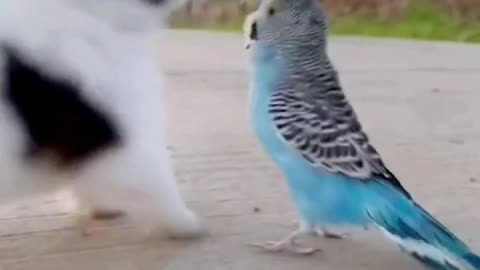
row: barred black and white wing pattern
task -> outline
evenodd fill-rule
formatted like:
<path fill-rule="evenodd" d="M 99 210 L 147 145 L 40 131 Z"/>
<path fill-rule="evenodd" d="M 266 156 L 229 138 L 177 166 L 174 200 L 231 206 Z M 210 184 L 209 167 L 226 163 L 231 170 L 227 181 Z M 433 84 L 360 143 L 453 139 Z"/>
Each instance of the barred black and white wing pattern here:
<path fill-rule="evenodd" d="M 279 84 L 277 89 L 272 95 L 269 105 L 269 111 L 276 127 L 283 139 L 313 165 L 334 172 L 338 172 L 352 177 L 366 180 L 376 176 L 386 180 L 397 186 L 402 187 L 395 177 L 385 166 L 379 154 L 369 142 L 368 136 L 364 133 L 353 109 L 347 100 L 339 85 L 336 72 L 331 70 L 309 79 L 305 73 L 299 74 L 303 79 L 295 80 L 293 75 L 283 84 Z"/>

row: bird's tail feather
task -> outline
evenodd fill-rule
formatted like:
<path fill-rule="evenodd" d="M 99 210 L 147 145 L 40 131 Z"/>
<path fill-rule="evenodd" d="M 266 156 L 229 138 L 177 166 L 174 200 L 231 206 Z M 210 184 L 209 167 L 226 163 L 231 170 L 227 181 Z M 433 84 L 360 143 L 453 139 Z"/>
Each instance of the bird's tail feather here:
<path fill-rule="evenodd" d="M 480 256 L 477 255 L 472 253 L 466 254 L 468 255 L 463 256 L 463 260 L 464 259 L 470 264 L 475 268 L 473 269 L 480 269 Z"/>
<path fill-rule="evenodd" d="M 368 214 L 373 223 L 377 225 L 383 232 L 406 252 L 429 268 L 437 270 L 480 270 L 480 257 L 472 252 L 468 247 L 444 226 L 419 205 L 404 196 L 393 196 L 385 199 L 389 200 L 391 204 L 383 204 L 393 206 L 391 207 L 387 206 L 382 208 L 372 207 Z"/>

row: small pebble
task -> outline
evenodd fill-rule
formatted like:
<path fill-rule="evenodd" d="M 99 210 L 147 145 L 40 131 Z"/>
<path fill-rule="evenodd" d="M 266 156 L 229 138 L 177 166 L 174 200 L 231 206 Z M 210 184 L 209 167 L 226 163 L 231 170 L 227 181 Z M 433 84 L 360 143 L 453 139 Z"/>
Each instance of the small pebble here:
<path fill-rule="evenodd" d="M 432 89 L 432 92 L 435 93 L 439 93 L 440 91 L 440 89 L 436 88 Z"/>
<path fill-rule="evenodd" d="M 471 179 L 470 177 L 470 182 L 475 183 L 479 182 L 478 181 L 477 179 L 472 177 Z"/>
<path fill-rule="evenodd" d="M 256 213 L 260 212 L 262 210 L 258 207 L 254 207 L 253 211 Z"/>

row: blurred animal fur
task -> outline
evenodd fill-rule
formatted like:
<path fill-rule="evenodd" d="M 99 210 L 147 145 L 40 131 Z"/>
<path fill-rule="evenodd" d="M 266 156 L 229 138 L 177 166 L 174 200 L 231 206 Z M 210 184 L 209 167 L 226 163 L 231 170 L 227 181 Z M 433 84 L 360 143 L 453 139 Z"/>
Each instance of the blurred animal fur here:
<path fill-rule="evenodd" d="M 79 224 L 84 231 L 93 215 L 106 215 L 123 211 L 139 221 L 149 229 L 160 228 L 170 236 L 191 237 L 202 235 L 203 228 L 198 218 L 186 205 L 179 193 L 167 148 L 166 125 L 166 109 L 163 96 L 164 86 L 156 55 L 145 46 L 145 42 L 162 28 L 170 11 L 181 3 L 176 0 L 16 0 L 0 2 L 0 198 L 6 203 L 38 193 L 50 192 L 62 187 L 71 187 L 78 200 Z"/>

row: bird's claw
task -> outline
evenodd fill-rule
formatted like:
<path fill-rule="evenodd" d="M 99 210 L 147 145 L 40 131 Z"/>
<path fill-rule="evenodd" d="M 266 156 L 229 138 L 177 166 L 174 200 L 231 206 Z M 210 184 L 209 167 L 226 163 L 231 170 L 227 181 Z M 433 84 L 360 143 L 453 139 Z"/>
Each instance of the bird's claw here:
<path fill-rule="evenodd" d="M 328 230 L 324 229 L 317 229 L 315 232 L 317 236 L 322 237 L 328 239 L 333 239 L 340 240 L 345 238 L 349 236 L 348 235 L 347 233 L 340 233 L 332 232 Z"/>
<path fill-rule="evenodd" d="M 348 236 L 347 234 L 343 234 L 328 232 L 324 232 L 322 236 L 325 238 L 330 239 L 336 239 L 338 240 L 343 239 Z"/>
<path fill-rule="evenodd" d="M 261 248 L 267 251 L 272 252 L 277 252 L 288 251 L 296 254 L 305 255 L 312 255 L 322 250 L 318 248 L 301 247 L 297 246 L 295 246 L 293 242 L 271 241 L 263 243 L 252 243 L 249 245 L 256 247 Z"/>

